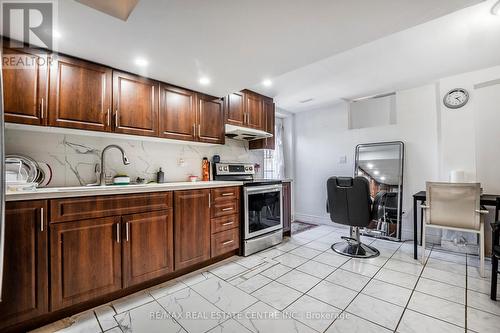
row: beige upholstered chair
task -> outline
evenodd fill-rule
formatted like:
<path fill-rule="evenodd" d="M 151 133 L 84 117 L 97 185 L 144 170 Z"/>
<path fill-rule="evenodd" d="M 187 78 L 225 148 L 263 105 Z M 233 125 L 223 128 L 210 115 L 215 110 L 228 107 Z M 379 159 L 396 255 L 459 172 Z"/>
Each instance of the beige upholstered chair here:
<path fill-rule="evenodd" d="M 425 221 L 422 232 L 422 244 L 423 248 L 422 263 L 425 263 L 425 232 L 428 227 L 454 230 L 458 231 L 478 233 L 480 238 L 479 243 L 480 267 L 480 275 L 484 277 L 484 224 L 482 215 L 489 212 L 486 210 L 481 210 L 480 203 L 480 183 L 456 183 L 426 182 L 426 205 L 421 207 L 425 209 Z"/>

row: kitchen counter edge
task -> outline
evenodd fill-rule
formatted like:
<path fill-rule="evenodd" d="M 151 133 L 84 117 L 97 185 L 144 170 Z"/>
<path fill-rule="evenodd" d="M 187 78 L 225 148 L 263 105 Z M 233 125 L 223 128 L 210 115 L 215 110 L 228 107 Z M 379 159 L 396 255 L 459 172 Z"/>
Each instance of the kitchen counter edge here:
<path fill-rule="evenodd" d="M 76 187 L 42 188 L 32 191 L 6 192 L 6 202 L 15 201 L 36 200 L 95 196 L 141 193 L 172 191 L 201 189 L 236 186 L 242 186 L 244 182 L 232 181 L 209 181 L 207 182 L 177 182 L 158 184 L 153 184 L 141 186 L 137 185 L 115 186 L 111 185 L 104 187 L 97 186 L 93 187 Z"/>

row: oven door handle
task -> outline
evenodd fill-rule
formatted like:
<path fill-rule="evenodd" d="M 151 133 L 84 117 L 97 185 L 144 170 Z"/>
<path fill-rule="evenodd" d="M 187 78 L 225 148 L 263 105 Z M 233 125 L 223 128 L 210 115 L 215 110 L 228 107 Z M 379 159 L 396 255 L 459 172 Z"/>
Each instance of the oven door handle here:
<path fill-rule="evenodd" d="M 282 191 L 282 186 L 280 185 L 274 185 L 270 186 L 266 186 L 248 187 L 244 187 L 244 193 L 247 194 L 269 193 L 272 192 L 278 192 Z"/>

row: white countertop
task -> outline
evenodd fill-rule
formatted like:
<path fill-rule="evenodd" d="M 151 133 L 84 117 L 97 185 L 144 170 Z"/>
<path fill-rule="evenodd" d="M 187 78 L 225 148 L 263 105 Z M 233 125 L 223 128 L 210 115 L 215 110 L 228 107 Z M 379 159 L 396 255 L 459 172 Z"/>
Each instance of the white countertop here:
<path fill-rule="evenodd" d="M 41 188 L 31 191 L 17 191 L 15 192 L 7 191 L 6 196 L 6 201 L 11 201 L 32 200 L 91 196 L 102 195 L 109 195 L 122 194 L 155 192 L 181 190 L 199 189 L 210 188 L 236 186 L 242 186 L 243 182 L 233 181 L 200 181 L 196 182 L 177 182 L 157 184 L 158 183 L 131 185 L 86 186 L 75 187 Z"/>

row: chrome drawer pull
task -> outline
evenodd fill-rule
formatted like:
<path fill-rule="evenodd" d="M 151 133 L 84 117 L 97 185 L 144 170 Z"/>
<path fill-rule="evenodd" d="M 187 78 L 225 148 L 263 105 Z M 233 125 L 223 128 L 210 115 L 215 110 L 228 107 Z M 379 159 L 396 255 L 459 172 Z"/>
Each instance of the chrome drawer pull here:
<path fill-rule="evenodd" d="M 222 243 L 222 245 L 226 245 L 230 244 L 234 242 L 234 240 L 228 240 L 230 241 L 226 241 Z"/>
<path fill-rule="evenodd" d="M 44 207 L 40 208 L 40 231 L 43 232 L 44 230 L 44 208 L 42 208 Z"/>
<path fill-rule="evenodd" d="M 220 195 L 224 196 L 228 196 L 235 195 L 231 192 L 227 193 L 223 193 Z"/>
<path fill-rule="evenodd" d="M 229 208 L 223 208 L 222 211 L 229 211 L 234 209 L 231 207 Z"/>
<path fill-rule="evenodd" d="M 118 244 L 119 242 L 120 244 L 120 223 L 117 223 L 116 226 L 117 240 L 116 238 Z"/>
<path fill-rule="evenodd" d="M 129 224 L 127 221 L 126 226 L 126 241 L 128 242 L 130 238 L 129 237 Z"/>
<path fill-rule="evenodd" d="M 225 226 L 230 225 L 234 223 L 234 221 L 230 221 L 232 222 L 227 222 L 222 224 L 222 226 Z"/>

